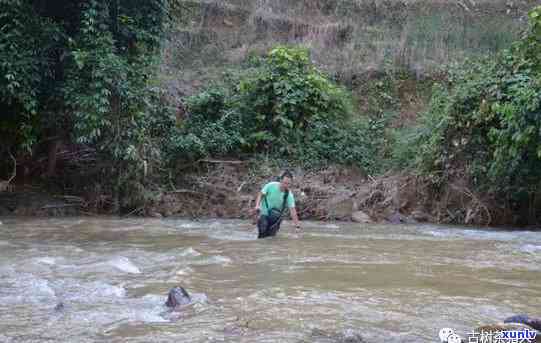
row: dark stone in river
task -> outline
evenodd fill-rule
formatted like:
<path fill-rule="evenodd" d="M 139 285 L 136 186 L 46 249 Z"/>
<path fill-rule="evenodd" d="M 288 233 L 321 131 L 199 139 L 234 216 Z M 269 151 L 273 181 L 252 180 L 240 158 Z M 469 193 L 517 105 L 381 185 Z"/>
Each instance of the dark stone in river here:
<path fill-rule="evenodd" d="M 167 301 L 166 301 L 165 305 L 170 308 L 174 308 L 178 306 L 185 305 L 189 304 L 191 302 L 191 298 L 187 291 L 182 287 L 178 286 L 173 288 L 169 291 L 169 292 Z"/>
<path fill-rule="evenodd" d="M 65 306 L 63 302 L 59 302 L 54 308 L 55 311 L 60 312 L 64 310 L 65 308 Z"/>
<path fill-rule="evenodd" d="M 519 315 L 517 315 L 509 317 L 504 320 L 504 323 L 518 323 L 525 324 L 537 330 L 541 330 L 541 318 L 536 318 L 523 314 Z"/>

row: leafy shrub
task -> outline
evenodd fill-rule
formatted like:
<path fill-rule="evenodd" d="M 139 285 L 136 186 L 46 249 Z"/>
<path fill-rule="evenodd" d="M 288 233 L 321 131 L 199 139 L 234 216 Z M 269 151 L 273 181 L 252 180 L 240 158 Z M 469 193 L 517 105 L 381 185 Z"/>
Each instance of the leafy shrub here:
<path fill-rule="evenodd" d="M 352 120 L 352 99 L 348 92 L 331 81 L 311 64 L 307 49 L 279 47 L 271 50 L 265 58 L 252 59 L 244 72 L 238 77 L 229 78 L 224 84 L 213 86 L 202 92 L 186 99 L 189 115 L 178 132 L 171 147 L 174 157 L 197 158 L 207 155 L 220 155 L 264 152 L 313 165 L 326 161 L 361 165 L 368 168 L 373 168 L 377 141 L 373 132 L 377 131 L 375 123 L 367 120 Z"/>
<path fill-rule="evenodd" d="M 361 118 L 346 123 L 317 121 L 312 124 L 306 132 L 305 139 L 303 143 L 299 145 L 298 152 L 299 159 L 307 166 L 311 166 L 320 164 L 331 161 L 346 165 L 356 165 L 361 166 L 368 172 L 373 173 L 378 171 L 381 164 L 379 157 L 381 147 L 386 144 L 383 132 L 385 124 L 383 120 L 368 120 Z"/>
<path fill-rule="evenodd" d="M 538 190 L 541 178 L 541 65 L 538 52 L 541 36 L 541 6 L 530 12 L 530 27 L 524 38 L 494 60 L 471 61 L 451 69 L 447 83 L 439 85 L 434 92 L 429 111 L 423 115 L 415 146 L 418 152 L 416 166 L 424 171 L 438 176 L 438 181 L 444 181 L 450 170 L 458 168 L 463 169 L 478 188 L 527 201 L 528 195 L 533 196 Z"/>
<path fill-rule="evenodd" d="M 54 86 L 54 66 L 51 61 L 58 46 L 64 39 L 60 27 L 47 18 L 31 15 L 32 7 L 27 1 L 5 1 L 0 1 L 0 55 L 0 108 L 2 112 L 0 119 L 0 143 L 4 146 L 18 150 L 30 151 L 39 136 L 40 118 L 38 114 L 44 107 L 41 102 L 49 97 Z"/>
<path fill-rule="evenodd" d="M 141 181 L 143 165 L 160 157 L 156 143 L 163 137 L 154 135 L 164 131 L 163 124 L 171 119 L 169 109 L 156 110 L 158 98 L 149 82 L 155 70 L 155 62 L 159 56 L 161 39 L 166 25 L 169 0 L 102 1 L 98 0 L 45 2 L 28 0 L 0 0 L 0 7 L 0 97 L 0 144 L 13 151 L 30 153 L 36 145 L 53 137 L 60 137 L 64 140 L 71 139 L 94 149 L 109 183 L 107 189 L 113 188 L 117 199 L 123 186 L 128 194 L 131 190 L 127 182 Z"/>

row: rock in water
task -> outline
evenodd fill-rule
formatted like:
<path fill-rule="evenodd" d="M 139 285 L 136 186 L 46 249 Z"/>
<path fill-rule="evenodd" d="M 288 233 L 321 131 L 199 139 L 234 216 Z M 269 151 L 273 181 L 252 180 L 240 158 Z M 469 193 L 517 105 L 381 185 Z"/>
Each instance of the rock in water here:
<path fill-rule="evenodd" d="M 525 324 L 539 331 L 541 331 L 541 318 L 534 318 L 524 314 L 520 315 L 517 315 L 509 317 L 504 320 L 504 323 L 518 323 Z"/>
<path fill-rule="evenodd" d="M 166 301 L 165 305 L 170 308 L 174 308 L 178 306 L 185 305 L 189 304 L 191 302 L 191 298 L 187 291 L 182 287 L 178 286 L 173 288 L 169 291 L 169 292 L 167 301 Z"/>
<path fill-rule="evenodd" d="M 63 302 L 59 302 L 55 307 L 54 310 L 58 312 L 63 311 L 65 308 L 65 306 Z"/>
<path fill-rule="evenodd" d="M 365 213 L 362 211 L 353 212 L 351 216 L 353 221 L 359 223 L 373 223 L 372 219 Z"/>

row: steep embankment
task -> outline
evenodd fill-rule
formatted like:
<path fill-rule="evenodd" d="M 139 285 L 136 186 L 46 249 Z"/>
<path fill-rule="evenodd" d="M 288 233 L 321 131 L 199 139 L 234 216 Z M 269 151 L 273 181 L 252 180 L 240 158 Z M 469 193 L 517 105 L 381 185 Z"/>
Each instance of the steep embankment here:
<path fill-rule="evenodd" d="M 162 78 L 173 96 L 178 97 L 191 94 L 209 80 L 220 77 L 220 73 L 226 66 L 235 66 L 252 53 L 260 53 L 277 44 L 301 44 L 311 48 L 312 58 L 319 67 L 355 89 L 361 87 L 364 80 L 388 71 L 407 70 L 418 78 L 432 74 L 443 64 L 473 56 L 495 52 L 510 45 L 524 26 L 526 11 L 539 2 L 534 0 L 516 1 L 503 0 L 483 1 L 466 0 L 434 1 L 314 0 L 225 0 L 221 1 L 181 1 L 174 15 L 175 23 L 164 50 L 165 62 L 162 69 Z"/>

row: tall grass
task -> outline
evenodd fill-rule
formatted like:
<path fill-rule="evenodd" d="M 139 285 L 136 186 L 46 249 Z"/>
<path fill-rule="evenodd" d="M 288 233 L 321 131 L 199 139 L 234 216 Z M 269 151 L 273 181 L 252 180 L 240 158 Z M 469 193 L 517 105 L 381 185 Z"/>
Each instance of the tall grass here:
<path fill-rule="evenodd" d="M 406 69 L 414 72 L 419 76 L 430 73 L 443 64 L 478 55 L 494 54 L 515 39 L 523 26 L 521 15 L 536 1 L 528 0 L 522 4 L 522 8 L 510 7 L 505 0 L 479 1 L 456 0 L 443 2 L 434 0 L 407 2 L 392 0 L 220 0 L 191 1 L 183 0 L 183 9 L 177 13 L 177 22 L 168 47 L 170 55 L 169 61 L 178 69 L 203 68 L 210 66 L 222 66 L 236 63 L 248 54 L 261 52 L 279 43 L 297 44 L 310 47 L 313 59 L 322 68 L 333 74 L 362 73 L 368 70 Z"/>

